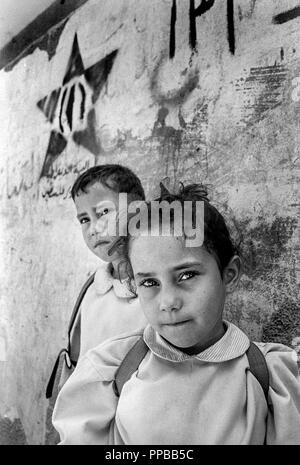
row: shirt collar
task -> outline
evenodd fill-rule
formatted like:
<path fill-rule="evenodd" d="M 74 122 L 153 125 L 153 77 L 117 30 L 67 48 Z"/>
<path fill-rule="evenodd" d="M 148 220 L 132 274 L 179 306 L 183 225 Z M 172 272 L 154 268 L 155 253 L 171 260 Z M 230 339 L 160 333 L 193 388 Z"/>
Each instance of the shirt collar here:
<path fill-rule="evenodd" d="M 95 290 L 98 295 L 105 295 L 113 286 L 116 296 L 122 298 L 132 298 L 136 296 L 129 289 L 127 284 L 127 280 L 121 281 L 113 277 L 111 273 L 112 269 L 110 263 L 103 262 L 103 264 L 99 266 L 95 274 L 94 281 Z"/>
<path fill-rule="evenodd" d="M 184 353 L 174 347 L 166 341 L 149 325 L 144 329 L 144 340 L 152 352 L 159 357 L 174 362 L 180 362 L 194 358 L 204 362 L 215 362 L 215 363 L 227 361 L 238 357 L 244 354 L 248 348 L 250 343 L 249 339 L 246 334 L 233 324 L 224 320 L 227 329 L 223 337 L 210 347 L 198 354 L 194 355 L 189 355 Z"/>

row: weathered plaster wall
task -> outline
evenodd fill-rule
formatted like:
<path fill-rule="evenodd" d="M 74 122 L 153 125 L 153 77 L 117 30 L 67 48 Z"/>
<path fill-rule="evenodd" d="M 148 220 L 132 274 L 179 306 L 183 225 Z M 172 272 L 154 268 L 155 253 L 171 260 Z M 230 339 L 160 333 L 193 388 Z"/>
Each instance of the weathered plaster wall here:
<path fill-rule="evenodd" d="M 181 180 L 204 181 L 212 186 L 212 197 L 228 216 L 235 215 L 231 225 L 241 245 L 246 265 L 240 289 L 230 300 L 225 314 L 256 340 L 276 340 L 300 348 L 299 279 L 299 147 L 300 95 L 298 91 L 300 71 L 300 15 L 298 1 L 260 0 L 197 1 L 189 0 L 89 0 L 66 21 L 53 29 L 18 60 L 0 72 L 0 99 L 1 154 L 0 165 L 1 225 L 0 404 L 0 442 L 40 444 L 52 435 L 46 431 L 47 402 L 44 395 L 46 382 L 58 349 L 64 342 L 68 318 L 77 292 L 86 277 L 96 266 L 96 259 L 85 249 L 69 195 L 70 186 L 81 171 L 96 163 L 119 162 L 128 165 L 141 177 L 148 195 L 152 194 L 161 178 L 168 175 L 175 184 Z"/>

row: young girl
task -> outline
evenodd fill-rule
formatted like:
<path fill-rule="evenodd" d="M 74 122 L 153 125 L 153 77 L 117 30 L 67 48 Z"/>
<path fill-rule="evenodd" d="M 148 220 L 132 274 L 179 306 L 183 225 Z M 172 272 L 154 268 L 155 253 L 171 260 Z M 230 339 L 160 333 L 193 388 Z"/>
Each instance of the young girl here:
<path fill-rule="evenodd" d="M 250 370 L 247 352 L 250 342 L 247 336 L 233 324 L 223 320 L 222 316 L 226 295 L 237 287 L 241 271 L 241 261 L 234 247 L 222 216 L 210 203 L 202 186 L 192 185 L 181 189 L 178 195 L 164 194 L 160 199 L 168 202 L 179 201 L 183 212 L 186 205 L 192 206 L 192 223 L 189 228 L 185 225 L 182 235 L 161 235 L 159 224 L 154 224 L 148 203 L 149 223 L 141 225 L 140 235 L 127 237 L 128 257 L 141 306 L 149 323 L 145 329 L 107 341 L 87 353 L 80 361 L 75 371 L 63 388 L 57 400 L 53 416 L 53 423 L 60 435 L 61 444 L 132 444 L 181 445 L 198 444 L 300 444 L 300 383 L 295 352 L 283 345 L 272 343 L 256 343 L 266 359 L 269 375 L 268 401 L 260 384 Z M 138 368 L 124 385 L 119 398 L 114 388 L 116 373 L 125 356 L 142 335 L 148 349 Z M 204 242 L 198 247 L 187 246 L 187 239 L 196 222 L 196 201 L 204 201 Z M 175 214 L 171 218 L 175 231 L 178 218 Z"/>

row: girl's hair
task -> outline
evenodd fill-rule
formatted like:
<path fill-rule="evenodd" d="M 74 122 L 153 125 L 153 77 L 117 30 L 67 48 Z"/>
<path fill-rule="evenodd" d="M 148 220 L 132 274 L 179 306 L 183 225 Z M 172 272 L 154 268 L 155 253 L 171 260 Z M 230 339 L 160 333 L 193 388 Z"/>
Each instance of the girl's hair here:
<path fill-rule="evenodd" d="M 193 228 L 197 225 L 196 216 L 196 202 L 201 200 L 204 204 L 204 238 L 203 245 L 209 253 L 213 254 L 218 264 L 221 274 L 233 256 L 238 253 L 238 251 L 232 240 L 224 218 L 220 212 L 209 202 L 207 187 L 202 184 L 190 184 L 185 186 L 181 182 L 177 193 L 170 193 L 166 187 L 161 182 L 161 192 L 160 197 L 156 200 L 160 201 L 164 200 L 171 204 L 174 200 L 179 201 L 182 206 L 182 210 L 184 210 L 184 202 L 189 201 L 192 203 L 192 224 Z"/>
<path fill-rule="evenodd" d="M 76 196 L 83 192 L 86 193 L 88 188 L 94 183 L 98 182 L 118 193 L 126 193 L 131 195 L 133 199 L 138 199 L 145 200 L 145 194 L 140 179 L 128 168 L 124 166 L 116 164 L 105 164 L 103 165 L 98 165 L 90 168 L 80 175 L 76 180 L 71 190 L 71 196 L 74 201 Z"/>
<path fill-rule="evenodd" d="M 161 183 L 161 192 L 159 197 L 153 200 L 160 202 L 164 201 L 171 204 L 175 201 L 179 202 L 182 207 L 182 213 L 184 210 L 184 202 L 189 201 L 192 207 L 192 225 L 193 229 L 197 225 L 196 216 L 197 211 L 196 202 L 201 201 L 204 203 L 204 238 L 203 245 L 209 253 L 213 255 L 217 262 L 221 275 L 232 257 L 239 254 L 238 250 L 230 236 L 229 230 L 221 213 L 210 203 L 206 186 L 202 184 L 190 184 L 185 186 L 181 183 L 177 192 L 171 192 Z M 127 263 L 126 267 L 128 275 L 132 279 L 133 277 L 128 254 L 130 242 L 133 238 L 128 231 L 127 236 L 120 238 L 120 245 L 123 250 L 123 254 Z M 148 213 L 148 230 L 151 230 L 151 202 L 145 202 Z M 170 223 L 174 222 L 174 210 L 170 209 Z M 161 215 L 159 220 L 162 221 Z M 133 287 L 129 288 L 133 291 Z"/>

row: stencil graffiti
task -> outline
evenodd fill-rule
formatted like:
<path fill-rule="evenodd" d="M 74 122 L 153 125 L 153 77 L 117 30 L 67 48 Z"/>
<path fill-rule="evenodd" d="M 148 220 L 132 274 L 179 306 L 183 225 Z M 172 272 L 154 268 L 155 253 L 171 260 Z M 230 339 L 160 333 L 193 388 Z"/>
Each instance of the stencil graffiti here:
<path fill-rule="evenodd" d="M 66 147 L 70 136 L 76 144 L 84 147 L 95 155 L 99 154 L 101 149 L 101 142 L 98 140 L 95 129 L 95 112 L 94 105 L 99 97 L 102 90 L 106 84 L 118 50 L 114 51 L 89 68 L 85 69 L 79 48 L 77 34 L 75 34 L 71 53 L 61 87 L 52 91 L 49 95 L 44 97 L 38 101 L 37 106 L 45 115 L 52 127 L 49 142 L 40 177 L 51 177 L 53 163 L 63 151 Z"/>

